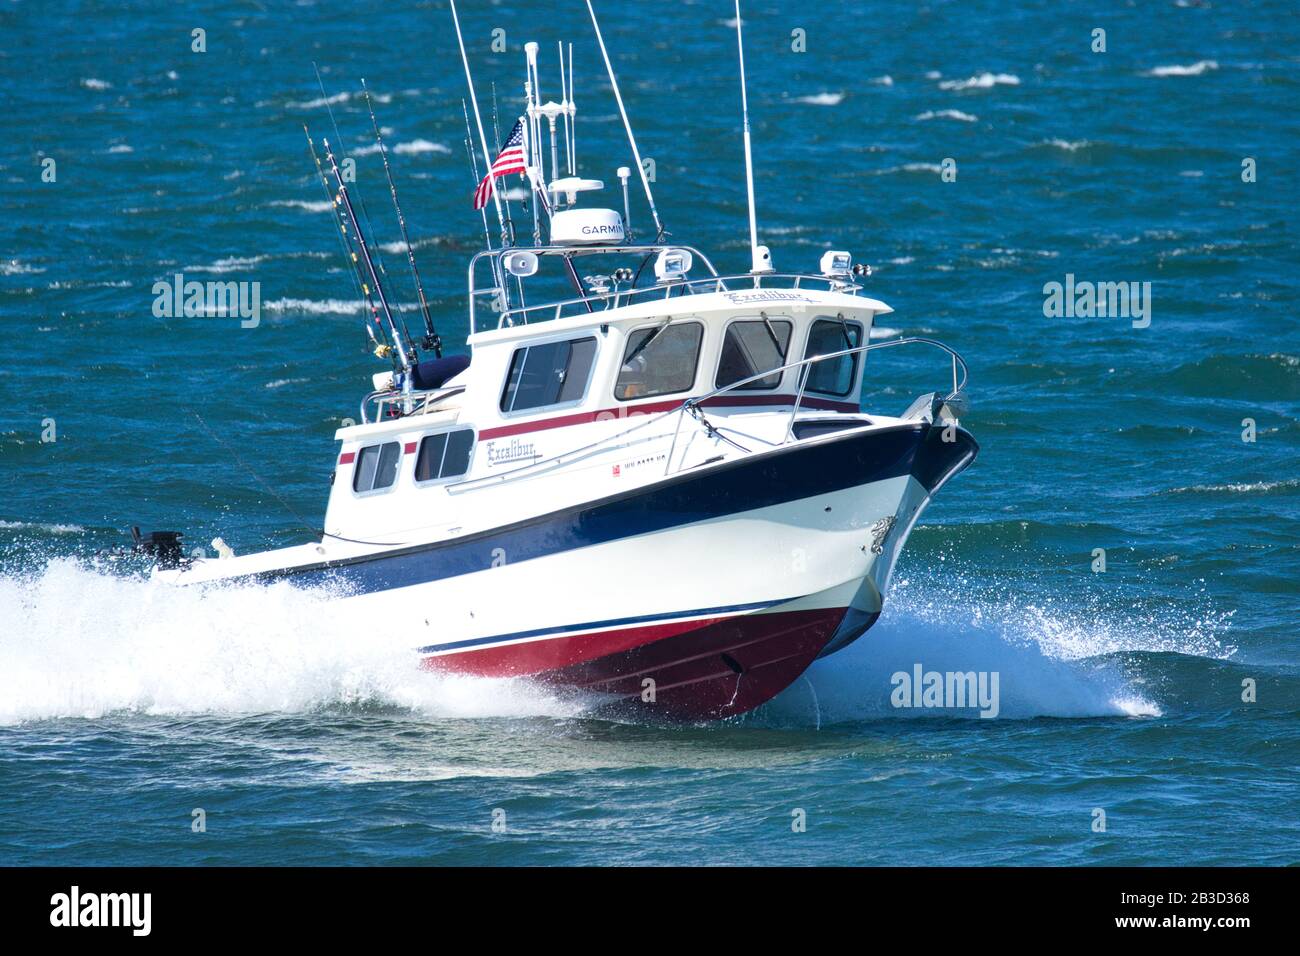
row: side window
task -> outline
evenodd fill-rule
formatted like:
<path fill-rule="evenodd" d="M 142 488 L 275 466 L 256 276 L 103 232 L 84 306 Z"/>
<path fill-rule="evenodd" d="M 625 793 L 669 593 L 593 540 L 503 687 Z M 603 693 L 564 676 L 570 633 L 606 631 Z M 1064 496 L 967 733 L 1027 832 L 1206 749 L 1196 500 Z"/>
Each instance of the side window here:
<path fill-rule="evenodd" d="M 792 322 L 784 320 L 737 320 L 728 326 L 722 349 L 715 386 L 719 388 L 744 380 L 763 371 L 784 365 L 792 333 Z M 777 372 L 737 387 L 735 391 L 772 389 L 778 387 L 782 373 Z"/>
<path fill-rule="evenodd" d="M 401 455 L 401 448 L 399 442 L 388 442 L 381 444 L 362 447 L 357 456 L 354 468 L 353 485 L 354 491 L 361 493 L 388 488 L 394 484 Z"/>
<path fill-rule="evenodd" d="M 807 377 L 806 390 L 846 397 L 852 390 L 862 352 L 816 363 L 804 368 Z M 862 342 L 862 324 L 836 319 L 818 319 L 811 325 L 804 358 L 830 354 L 859 346 Z"/>
<path fill-rule="evenodd" d="M 690 390 L 694 384 L 704 326 L 696 321 L 635 330 L 630 334 L 614 390 L 615 398 L 624 401 Z"/>
<path fill-rule="evenodd" d="M 591 373 L 598 343 L 594 337 L 517 348 L 513 356 L 500 404 L 502 412 L 516 412 L 548 406 L 575 403 L 583 398 Z"/>
<path fill-rule="evenodd" d="M 421 440 L 416 461 L 415 480 L 421 482 L 453 478 L 464 475 L 468 471 L 474 440 L 474 429 L 465 428 L 426 436 Z"/>

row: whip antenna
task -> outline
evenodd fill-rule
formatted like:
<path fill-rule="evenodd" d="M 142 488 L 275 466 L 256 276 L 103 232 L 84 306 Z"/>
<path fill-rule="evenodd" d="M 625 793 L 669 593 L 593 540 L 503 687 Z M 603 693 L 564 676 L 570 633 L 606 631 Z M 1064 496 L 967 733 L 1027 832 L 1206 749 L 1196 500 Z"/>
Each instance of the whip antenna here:
<path fill-rule="evenodd" d="M 736 25 L 738 46 L 740 81 L 742 100 L 743 138 L 745 159 L 751 255 L 751 271 L 754 274 L 773 272 L 770 253 L 766 246 L 758 245 L 750 124 L 748 114 L 740 1 L 735 0 Z"/>
<path fill-rule="evenodd" d="M 640 176 L 656 229 L 656 241 L 662 237 L 663 229 L 652 194 L 650 186 L 624 105 L 611 61 L 607 52 L 591 0 L 586 0 L 600 50 L 603 57 L 637 168 Z"/>

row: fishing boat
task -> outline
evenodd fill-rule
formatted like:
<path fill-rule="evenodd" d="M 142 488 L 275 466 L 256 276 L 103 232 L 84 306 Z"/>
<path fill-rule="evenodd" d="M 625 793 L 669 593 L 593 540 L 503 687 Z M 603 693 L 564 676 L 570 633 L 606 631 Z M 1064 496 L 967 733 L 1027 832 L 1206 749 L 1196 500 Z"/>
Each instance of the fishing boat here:
<path fill-rule="evenodd" d="M 421 289 L 426 334 L 417 342 L 394 310 L 328 140 L 320 164 L 366 309 L 375 352 L 392 366 L 376 375 L 354 421 L 342 428 L 322 535 L 307 544 L 244 555 L 187 556 L 176 533 L 137 534 L 137 545 L 157 558 L 156 577 L 180 585 L 279 580 L 325 589 L 417 651 L 425 667 L 458 673 L 526 678 L 589 697 L 598 709 L 679 720 L 709 720 L 744 714 L 791 685 L 816 658 L 843 650 L 877 620 L 899 552 L 931 496 L 975 459 L 979 446 L 961 423 L 967 367 L 955 350 L 927 337 L 872 339 L 873 322 L 891 308 L 864 291 L 870 271 L 845 251 L 829 249 L 809 272 L 777 272 L 758 235 L 739 5 L 736 18 L 750 238 L 750 271 L 723 275 L 699 248 L 667 240 L 594 10 L 587 0 L 595 35 L 625 128 L 634 166 L 618 168 L 623 208 L 600 203 L 604 183 L 578 175 L 571 47 L 558 47 L 560 100 L 542 101 L 538 44 L 526 45 L 523 114 L 504 144 L 490 153 L 462 40 L 461 49 L 485 175 L 473 169 L 488 242 L 467 264 L 468 351 L 445 355 Z M 909 346 L 933 351 L 942 385 L 893 415 L 860 407 L 871 352 Z M 521 237 L 502 187 L 514 175 L 525 183 L 533 235 Z M 636 169 L 650 222 L 643 240 L 633 230 L 629 185 Z M 393 198 L 417 288 L 420 281 L 394 186 Z M 502 233 L 496 242 L 486 226 L 491 208 Z"/>

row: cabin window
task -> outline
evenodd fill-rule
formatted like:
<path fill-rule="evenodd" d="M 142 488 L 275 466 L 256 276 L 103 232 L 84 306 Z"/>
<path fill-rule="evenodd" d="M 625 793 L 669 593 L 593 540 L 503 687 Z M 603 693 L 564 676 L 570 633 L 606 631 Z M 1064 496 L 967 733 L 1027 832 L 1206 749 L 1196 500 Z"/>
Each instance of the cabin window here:
<path fill-rule="evenodd" d="M 806 367 L 806 390 L 845 397 L 853 390 L 861 352 L 815 363 Z M 845 321 L 835 318 L 814 320 L 809 333 L 805 358 L 831 354 L 848 349 L 859 347 L 862 343 L 862 325 L 856 322 Z"/>
<path fill-rule="evenodd" d="M 715 386 L 719 388 L 742 381 L 763 371 L 784 365 L 792 333 L 792 322 L 784 320 L 759 319 L 735 321 L 728 326 L 722 349 Z M 782 372 L 775 373 L 739 386 L 734 390 L 752 390 L 775 389 L 779 384 Z"/>
<path fill-rule="evenodd" d="M 361 493 L 385 489 L 394 485 L 401 456 L 401 448 L 399 442 L 386 442 L 386 443 L 361 447 L 357 455 L 353 480 L 354 491 Z"/>
<path fill-rule="evenodd" d="M 628 337 L 627 345 L 614 390 L 615 397 L 622 401 L 649 397 L 690 390 L 694 384 L 704 326 L 696 321 L 669 325 L 663 324 L 633 331 Z"/>
<path fill-rule="evenodd" d="M 579 339 L 554 342 L 518 348 L 513 355 L 500 407 L 503 412 L 517 412 L 549 406 L 578 403 L 583 397 L 592 371 L 597 345 L 594 336 Z"/>
<path fill-rule="evenodd" d="M 415 481 L 422 482 L 444 480 L 462 476 L 468 471 L 474 442 L 474 431 L 470 427 L 426 436 L 420 442 L 415 469 Z"/>

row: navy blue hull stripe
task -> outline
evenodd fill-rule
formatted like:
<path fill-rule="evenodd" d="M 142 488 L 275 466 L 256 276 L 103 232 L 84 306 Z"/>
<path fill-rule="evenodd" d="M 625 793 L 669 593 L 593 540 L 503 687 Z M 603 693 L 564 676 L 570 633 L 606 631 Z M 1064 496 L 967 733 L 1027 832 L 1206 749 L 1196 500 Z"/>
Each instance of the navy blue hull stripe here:
<path fill-rule="evenodd" d="M 747 458 L 698 472 L 685 471 L 664 482 L 450 541 L 399 549 L 357 558 L 274 571 L 251 576 L 258 580 L 288 578 L 303 586 L 342 585 L 351 594 L 370 593 L 446 579 L 490 569 L 500 553 L 511 564 L 816 496 L 911 473 L 929 428 L 920 424 L 910 427 L 855 434 L 807 446 L 796 445 L 754 458 Z M 579 582 L 557 578 L 553 583 L 557 594 Z"/>
<path fill-rule="evenodd" d="M 433 653 L 512 641 L 535 637 L 591 630 L 606 630 L 626 626 L 651 623 L 663 623 L 697 617 L 703 618 L 725 614 L 733 614 L 764 609 L 788 602 L 793 598 L 783 599 L 740 605 L 647 615 L 551 627 L 427 646 L 418 649 L 420 653 Z"/>

